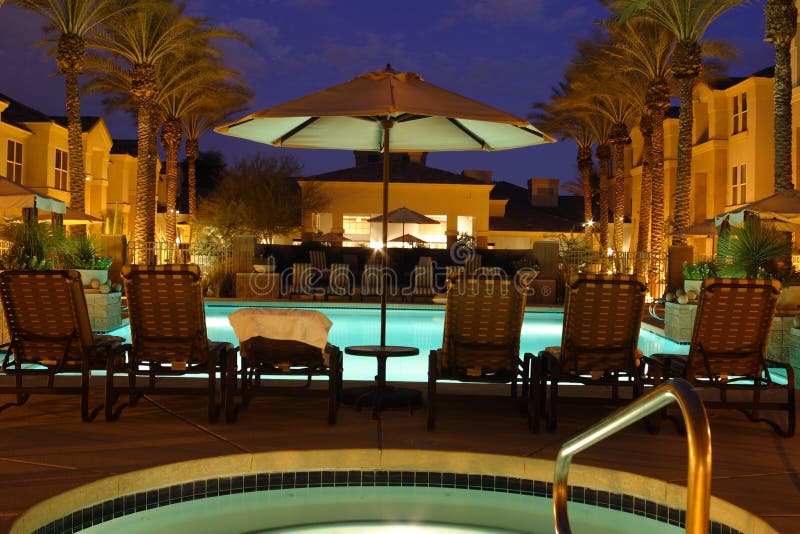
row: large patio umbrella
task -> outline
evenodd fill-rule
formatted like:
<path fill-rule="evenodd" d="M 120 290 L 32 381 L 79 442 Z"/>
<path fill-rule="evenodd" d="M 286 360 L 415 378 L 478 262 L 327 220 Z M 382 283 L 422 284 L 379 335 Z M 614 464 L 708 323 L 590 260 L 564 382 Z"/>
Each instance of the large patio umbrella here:
<path fill-rule="evenodd" d="M 383 198 L 382 213 L 387 215 L 389 203 L 390 152 L 496 150 L 516 148 L 554 141 L 527 121 L 424 81 L 418 74 L 407 72 L 399 72 L 388 66 L 384 69 L 363 74 L 349 81 L 249 115 L 243 118 L 215 128 L 215 132 L 278 146 L 292 147 L 373 151 L 383 152 Z M 381 297 L 381 345 L 385 345 L 386 311 L 386 282 Z M 388 218 L 384 216 L 382 228 L 383 244 L 382 265 L 386 275 Z"/>
<path fill-rule="evenodd" d="M 406 235 L 404 226 L 406 223 L 413 224 L 439 224 L 439 221 L 430 218 L 420 213 L 405 207 L 401 207 L 387 213 L 386 217 L 389 223 L 402 223 L 401 237 Z M 381 222 L 385 219 L 382 214 L 369 219 L 368 222 Z M 390 241 L 397 242 L 404 240 L 395 238 Z M 421 240 L 419 242 L 425 242 Z"/>
<path fill-rule="evenodd" d="M 780 192 L 766 197 L 717 216 L 714 218 L 717 226 L 721 225 L 724 219 L 728 218 L 730 224 L 739 225 L 743 223 L 745 216 L 748 212 L 757 214 L 762 219 L 772 219 L 783 222 L 800 224 L 800 190 L 793 189 Z"/>
<path fill-rule="evenodd" d="M 39 192 L 29 187 L 22 185 L 0 176 L 0 208 L 5 209 L 40 209 L 61 214 L 65 213 L 66 209 L 66 203 Z"/>

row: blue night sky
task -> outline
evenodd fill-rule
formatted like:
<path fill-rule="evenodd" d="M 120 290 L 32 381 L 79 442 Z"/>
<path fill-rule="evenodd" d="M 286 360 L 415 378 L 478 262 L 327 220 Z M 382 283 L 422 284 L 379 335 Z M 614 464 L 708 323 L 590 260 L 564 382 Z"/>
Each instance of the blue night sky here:
<path fill-rule="evenodd" d="M 187 13 L 204 17 L 249 36 L 254 47 L 232 42 L 223 46 L 230 65 L 244 73 L 256 95 L 249 111 L 256 111 L 341 82 L 389 63 L 398 70 L 414 71 L 433 83 L 525 118 L 531 112 L 531 102 L 547 100 L 573 53 L 575 38 L 589 36 L 595 20 L 606 17 L 605 8 L 596 1 L 516 0 L 406 0 L 400 3 L 366 0 L 188 0 Z M 0 92 L 51 115 L 64 115 L 63 80 L 56 74 L 55 64 L 36 43 L 41 39 L 41 21 L 34 15 L 5 4 L 0 10 L 0 62 L 3 66 Z M 530 177 L 556 177 L 563 183 L 575 179 L 575 145 L 564 143 L 493 153 L 432 153 L 427 164 L 455 172 L 465 169 L 492 169 L 496 178 L 522 184 Z M 723 16 L 710 29 L 706 38 L 727 40 L 739 48 L 739 58 L 729 66 L 729 76 L 745 76 L 773 63 L 773 47 L 763 42 L 764 23 L 763 2 L 749 2 Z M 229 161 L 258 152 L 292 153 L 302 164 L 306 175 L 352 166 L 352 156 L 349 152 L 278 149 L 209 132 L 201 140 L 201 150 L 219 149 Z M 97 97 L 84 98 L 83 114 L 104 116 L 114 139 L 135 138 L 134 119 L 126 115 L 105 115 Z"/>

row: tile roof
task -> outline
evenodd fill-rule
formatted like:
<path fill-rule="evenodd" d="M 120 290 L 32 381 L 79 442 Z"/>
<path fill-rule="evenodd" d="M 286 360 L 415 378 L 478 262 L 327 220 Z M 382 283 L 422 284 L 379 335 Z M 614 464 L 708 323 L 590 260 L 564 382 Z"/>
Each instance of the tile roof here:
<path fill-rule="evenodd" d="M 392 183 L 399 183 L 459 184 L 464 185 L 490 185 L 485 182 L 447 171 L 408 161 L 401 162 L 393 161 L 390 170 Z M 367 164 L 307 177 L 299 178 L 300 180 L 313 181 L 340 182 L 382 182 L 382 162 L 372 162 Z"/>
<path fill-rule="evenodd" d="M 22 123 L 29 122 L 54 122 L 54 120 L 49 116 L 14 99 L 9 97 L 0 92 L 0 99 L 9 103 L 7 109 L 2 112 L 2 118 L 3 122 L 9 123 L 27 130 Z"/>
<path fill-rule="evenodd" d="M 81 116 L 82 131 L 85 132 L 89 130 L 100 120 L 100 116 Z M 58 124 L 66 128 L 68 127 L 67 120 L 67 116 L 51 116 L 51 119 L 55 121 Z"/>
<path fill-rule="evenodd" d="M 138 139 L 126 139 L 124 140 L 113 140 L 112 146 L 110 150 L 110 154 L 126 154 L 137 158 L 138 148 Z"/>
<path fill-rule="evenodd" d="M 583 197 L 568 195 L 559 195 L 558 206 L 550 207 L 535 207 L 530 204 L 528 189 L 505 181 L 498 181 L 490 194 L 490 198 L 495 200 L 504 199 L 508 200 L 504 217 L 490 217 L 490 231 L 534 231 L 567 232 L 580 227 L 583 222 Z"/>

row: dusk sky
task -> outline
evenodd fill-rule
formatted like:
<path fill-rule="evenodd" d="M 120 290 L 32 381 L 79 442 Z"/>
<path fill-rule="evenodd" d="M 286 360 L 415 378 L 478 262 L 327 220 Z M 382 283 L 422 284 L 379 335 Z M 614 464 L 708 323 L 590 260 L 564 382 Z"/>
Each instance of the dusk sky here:
<path fill-rule="evenodd" d="M 344 81 L 391 63 L 396 70 L 415 71 L 426 80 L 521 117 L 528 117 L 533 102 L 547 100 L 573 53 L 575 38 L 588 36 L 595 20 L 606 17 L 605 8 L 596 1 L 516 0 L 409 0 L 399 3 L 368 0 L 188 0 L 187 13 L 204 16 L 250 37 L 254 47 L 234 42 L 225 46 L 229 65 L 244 73 L 256 96 L 249 111 L 259 110 Z M 42 19 L 6 4 L 0 8 L 0 62 L 3 66 L 0 92 L 51 115 L 65 115 L 63 79 L 56 74 L 55 62 L 36 44 L 41 38 Z M 575 146 L 567 141 L 549 145 L 499 152 L 432 153 L 427 164 L 454 172 L 466 169 L 491 169 L 496 179 L 522 184 L 530 177 L 553 177 L 565 182 L 575 179 Z M 729 66 L 730 76 L 746 76 L 773 63 L 773 47 L 763 42 L 764 27 L 763 2 L 750 2 L 728 13 L 712 26 L 708 38 L 728 40 L 737 46 L 740 58 Z M 209 132 L 201 140 L 201 150 L 219 149 L 229 162 L 261 151 L 295 154 L 307 175 L 353 166 L 351 152 L 278 149 Z M 103 115 L 114 139 L 135 138 L 134 119 L 128 115 L 105 115 L 97 96 L 83 99 L 83 115 Z"/>

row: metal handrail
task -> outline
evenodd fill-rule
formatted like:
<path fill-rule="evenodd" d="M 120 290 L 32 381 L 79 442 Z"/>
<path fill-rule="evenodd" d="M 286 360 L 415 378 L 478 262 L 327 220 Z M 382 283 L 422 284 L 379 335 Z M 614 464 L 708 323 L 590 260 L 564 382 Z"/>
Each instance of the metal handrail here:
<path fill-rule="evenodd" d="M 674 402 L 678 403 L 685 422 L 689 453 L 687 487 L 686 532 L 699 533 L 708 531 L 711 477 L 711 434 L 706 411 L 698 394 L 688 382 L 680 378 L 667 380 L 649 393 L 635 400 L 564 444 L 557 455 L 553 483 L 553 508 L 556 533 L 571 533 L 567 511 L 568 489 L 567 481 L 570 464 L 573 456 L 651 414 Z"/>

